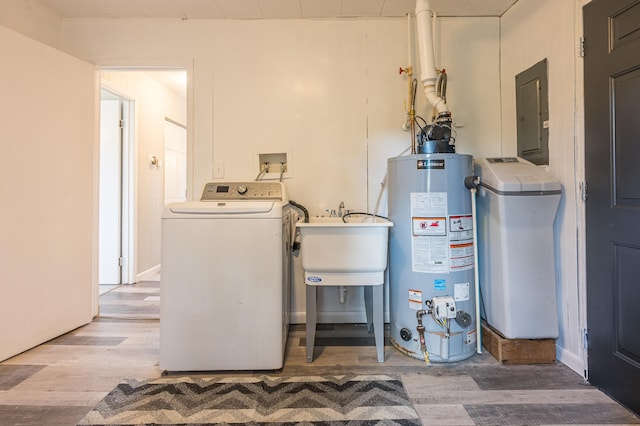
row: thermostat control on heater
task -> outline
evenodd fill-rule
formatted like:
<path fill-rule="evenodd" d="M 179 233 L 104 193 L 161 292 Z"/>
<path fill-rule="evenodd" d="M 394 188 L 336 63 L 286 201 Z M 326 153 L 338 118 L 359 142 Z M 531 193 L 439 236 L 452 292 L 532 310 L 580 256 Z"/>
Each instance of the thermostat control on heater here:
<path fill-rule="evenodd" d="M 433 297 L 431 301 L 432 305 L 432 311 L 435 318 L 440 319 L 455 319 L 457 315 L 456 305 L 453 297 L 449 296 L 440 296 L 436 297 Z"/>

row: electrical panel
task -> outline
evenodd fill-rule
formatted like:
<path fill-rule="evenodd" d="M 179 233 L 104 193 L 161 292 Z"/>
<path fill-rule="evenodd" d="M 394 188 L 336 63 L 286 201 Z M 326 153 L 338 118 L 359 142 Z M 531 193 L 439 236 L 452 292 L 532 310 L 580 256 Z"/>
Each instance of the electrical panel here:
<path fill-rule="evenodd" d="M 544 59 L 516 76 L 516 106 L 517 128 L 517 142 L 518 156 L 538 165 L 549 165 L 548 135 L 549 123 L 548 96 L 547 60 Z"/>

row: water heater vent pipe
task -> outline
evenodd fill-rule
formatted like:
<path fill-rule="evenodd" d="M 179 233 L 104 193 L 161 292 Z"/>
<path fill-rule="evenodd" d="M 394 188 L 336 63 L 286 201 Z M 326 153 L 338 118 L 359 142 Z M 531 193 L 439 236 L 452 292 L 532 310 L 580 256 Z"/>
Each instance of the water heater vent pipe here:
<path fill-rule="evenodd" d="M 424 89 L 425 96 L 429 102 L 436 110 L 438 115 L 444 112 L 449 112 L 446 101 L 439 96 L 436 92 L 437 73 L 435 64 L 433 40 L 433 34 L 431 18 L 432 17 L 431 6 L 429 0 L 416 0 L 416 7 L 415 11 L 416 17 L 418 44 L 418 48 L 420 63 L 421 79 Z"/>

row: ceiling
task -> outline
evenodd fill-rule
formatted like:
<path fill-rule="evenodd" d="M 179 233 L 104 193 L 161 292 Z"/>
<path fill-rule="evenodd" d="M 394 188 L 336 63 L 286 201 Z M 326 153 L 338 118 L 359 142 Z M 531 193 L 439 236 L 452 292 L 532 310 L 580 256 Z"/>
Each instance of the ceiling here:
<path fill-rule="evenodd" d="M 415 9 L 415 0 L 38 0 L 44 5 L 64 19 L 93 18 L 124 19 L 299 19 L 347 18 L 360 17 L 402 17 Z M 431 0 L 432 9 L 440 16 L 500 16 L 519 0 Z"/>

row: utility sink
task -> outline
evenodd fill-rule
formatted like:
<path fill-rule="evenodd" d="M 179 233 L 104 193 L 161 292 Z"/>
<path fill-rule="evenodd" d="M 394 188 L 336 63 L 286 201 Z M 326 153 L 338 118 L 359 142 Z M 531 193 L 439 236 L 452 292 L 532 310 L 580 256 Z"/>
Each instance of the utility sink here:
<path fill-rule="evenodd" d="M 394 224 L 388 220 L 372 216 L 360 216 L 353 215 L 345 218 L 346 222 L 340 217 L 319 217 L 311 218 L 310 223 L 296 223 L 301 236 L 301 259 L 306 286 L 306 362 L 313 362 L 317 314 L 317 290 L 319 286 L 364 286 L 365 306 L 368 330 L 374 332 L 378 362 L 384 362 L 384 323 L 383 319 L 384 303 L 383 287 L 384 281 L 384 272 L 387 266 L 388 239 L 389 229 Z"/>
<path fill-rule="evenodd" d="M 387 266 L 388 238 L 389 228 L 393 226 L 392 222 L 386 219 L 372 216 L 353 216 L 345 217 L 346 222 L 340 217 L 311 217 L 309 223 L 296 223 L 301 235 L 301 260 L 304 271 L 305 284 L 317 286 L 349 286 L 376 285 L 384 283 L 384 272 Z"/>

